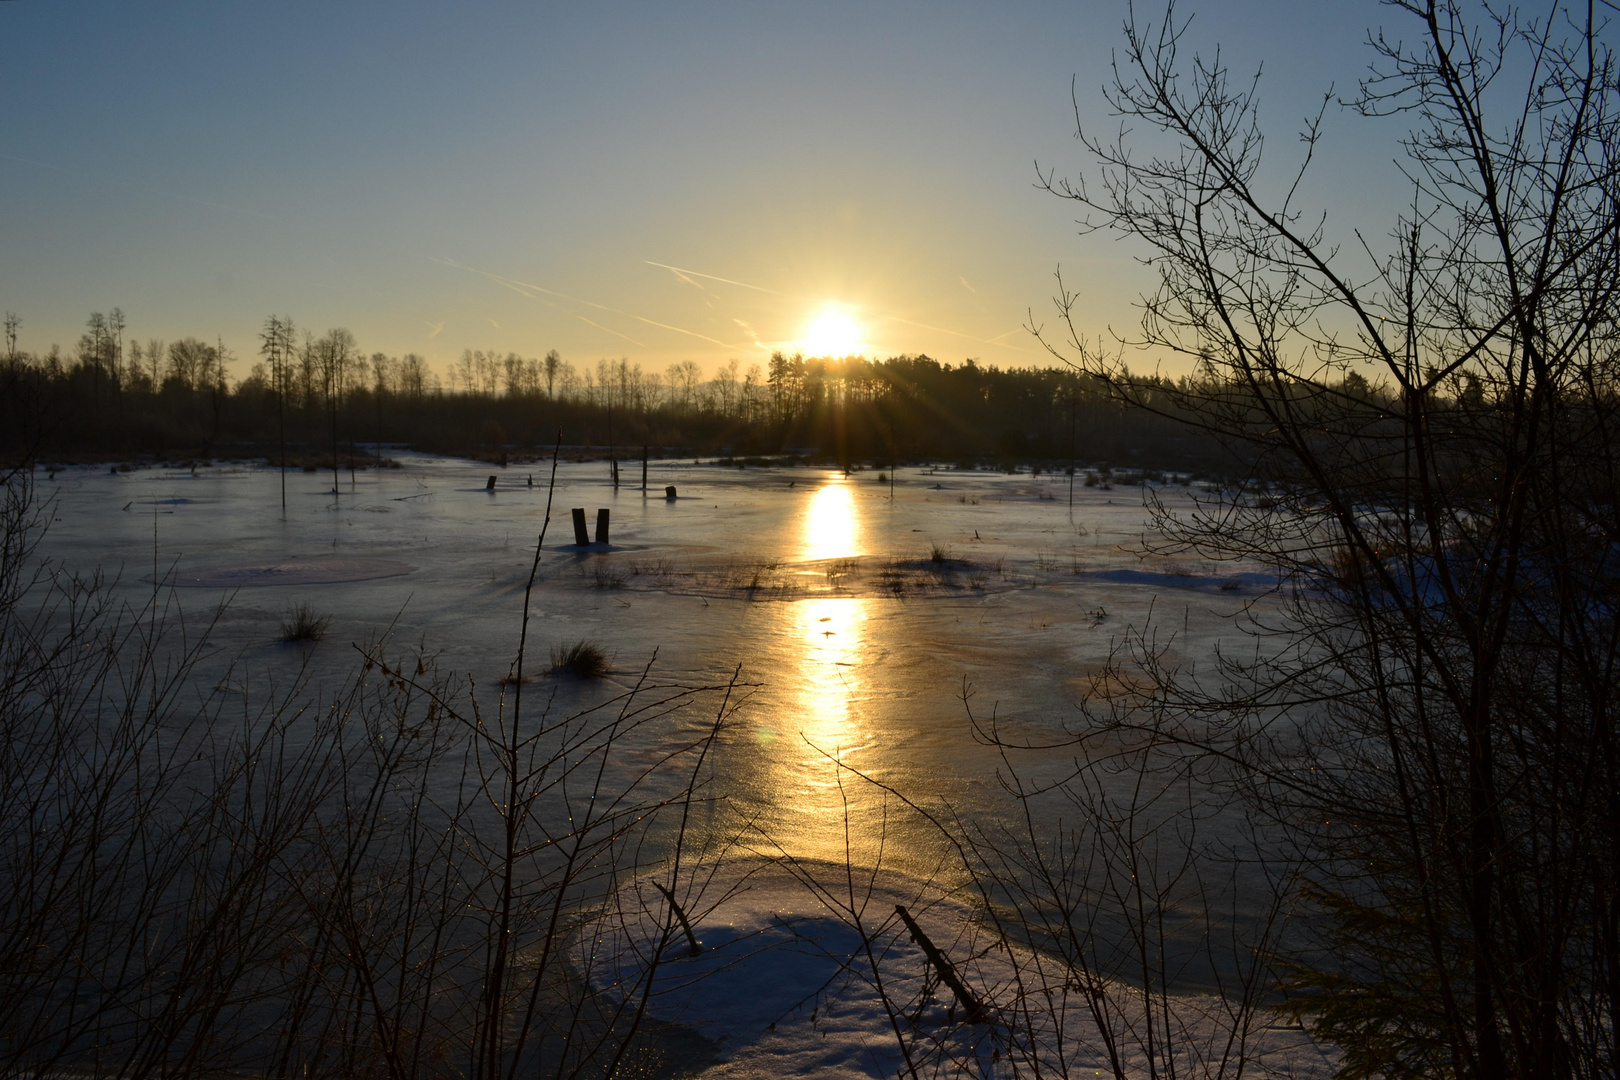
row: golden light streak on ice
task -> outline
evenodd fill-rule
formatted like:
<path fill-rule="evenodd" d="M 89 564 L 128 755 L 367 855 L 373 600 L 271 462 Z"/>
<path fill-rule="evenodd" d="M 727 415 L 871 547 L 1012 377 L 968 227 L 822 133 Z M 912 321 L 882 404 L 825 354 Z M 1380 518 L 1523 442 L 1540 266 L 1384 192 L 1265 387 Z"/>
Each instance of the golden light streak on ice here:
<path fill-rule="evenodd" d="M 852 486 L 847 479 L 833 478 L 810 498 L 803 520 L 801 557 L 812 560 L 858 557 L 863 554 L 860 518 Z"/>

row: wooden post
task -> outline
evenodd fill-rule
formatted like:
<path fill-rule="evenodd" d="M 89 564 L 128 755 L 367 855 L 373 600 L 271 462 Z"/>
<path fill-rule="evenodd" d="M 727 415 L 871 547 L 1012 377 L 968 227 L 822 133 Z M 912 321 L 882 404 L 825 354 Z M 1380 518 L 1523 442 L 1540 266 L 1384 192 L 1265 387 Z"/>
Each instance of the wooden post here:
<path fill-rule="evenodd" d="M 644 495 L 648 489 L 648 468 L 649 448 L 645 443 L 643 447 L 641 485 Z"/>
<path fill-rule="evenodd" d="M 490 475 L 487 480 L 486 487 L 486 491 L 491 492 L 495 491 L 497 477 L 494 475 Z"/>
<path fill-rule="evenodd" d="M 609 518 L 610 512 L 608 508 L 600 508 L 597 512 L 595 532 L 595 544 L 606 545 L 610 544 L 609 535 Z"/>
<path fill-rule="evenodd" d="M 889 477 L 889 497 L 892 504 L 894 498 L 895 476 L 896 468 L 895 463 L 896 457 L 895 438 L 893 418 L 889 417 L 889 454 L 890 458 Z"/>
<path fill-rule="evenodd" d="M 664 490 L 666 500 L 675 500 L 677 497 L 677 489 L 675 485 L 667 485 Z"/>
<path fill-rule="evenodd" d="M 587 546 L 590 542 L 587 527 L 585 512 L 584 508 L 575 508 L 571 511 L 575 537 L 575 544 L 579 546 Z"/>

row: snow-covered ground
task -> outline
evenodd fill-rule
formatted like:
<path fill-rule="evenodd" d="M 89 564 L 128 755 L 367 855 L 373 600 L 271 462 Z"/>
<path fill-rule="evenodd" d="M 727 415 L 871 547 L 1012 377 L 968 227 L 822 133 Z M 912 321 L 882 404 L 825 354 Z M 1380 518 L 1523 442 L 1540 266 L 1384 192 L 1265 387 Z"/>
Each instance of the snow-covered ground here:
<path fill-rule="evenodd" d="M 660 957 L 646 1002 L 651 1019 L 690 1025 L 715 1043 L 717 1060 L 703 1075 L 714 1078 L 947 1076 L 1112 1075 L 1116 1061 L 1127 1075 L 1232 1075 L 1239 1071 L 1256 1076 L 1324 1077 L 1332 1074 L 1333 1056 L 1297 1027 L 1273 1024 L 1264 1008 L 1244 1013 L 1212 995 L 1179 995 L 1148 1001 L 1128 985 L 1095 983 L 1083 994 L 1074 973 L 989 934 L 965 898 L 902 874 L 864 873 L 843 863 L 739 861 L 726 877 L 685 894 L 695 949 L 651 880 L 634 883 L 639 922 L 578 944 L 576 962 L 605 993 L 641 994 L 648 984 L 637 980 L 655 954 Z M 897 912 L 904 909 L 982 1013 L 971 1015 Z"/>

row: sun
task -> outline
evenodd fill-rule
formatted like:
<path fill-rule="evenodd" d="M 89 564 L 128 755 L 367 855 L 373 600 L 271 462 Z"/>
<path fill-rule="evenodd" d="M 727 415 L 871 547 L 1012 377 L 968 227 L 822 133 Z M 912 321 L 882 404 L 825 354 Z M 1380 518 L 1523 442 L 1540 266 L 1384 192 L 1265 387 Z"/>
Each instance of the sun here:
<path fill-rule="evenodd" d="M 800 345 L 806 355 L 814 357 L 842 357 L 857 354 L 860 350 L 860 327 L 848 314 L 837 308 L 829 306 L 823 309 L 806 327 Z"/>

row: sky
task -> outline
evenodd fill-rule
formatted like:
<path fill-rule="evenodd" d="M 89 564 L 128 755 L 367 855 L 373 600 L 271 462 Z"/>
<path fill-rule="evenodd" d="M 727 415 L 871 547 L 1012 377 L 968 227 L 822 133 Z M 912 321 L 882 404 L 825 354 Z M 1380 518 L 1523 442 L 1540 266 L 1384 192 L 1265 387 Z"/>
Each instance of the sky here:
<path fill-rule="evenodd" d="M 674 5 L 390 1 L 197 3 L 4 0 L 0 23 L 0 308 L 20 316 L 19 349 L 73 348 L 90 312 L 122 308 L 131 338 L 219 338 L 247 363 L 267 315 L 284 313 L 312 332 L 346 326 L 367 352 L 418 353 L 441 366 L 467 348 L 538 356 L 553 348 L 577 366 L 620 356 L 653 371 L 691 360 L 705 370 L 831 343 L 871 356 L 914 354 L 1008 366 L 1055 363 L 1027 327 L 1051 324 L 1055 270 L 1079 293 L 1082 332 L 1128 334 L 1136 325 L 1135 297 L 1152 282 L 1131 244 L 1077 230 L 1078 208 L 1037 189 L 1037 167 L 1078 178 L 1090 165 L 1074 136 L 1075 118 L 1100 131 L 1116 125 L 1101 96 L 1128 7 L 1114 0 L 1055 3 L 686 3 Z M 1194 17 L 1192 43 L 1247 73 L 1262 67 L 1263 118 L 1285 137 L 1330 85 L 1348 94 L 1367 65 L 1366 31 L 1391 16 L 1377 5 L 1211 1 L 1179 8 Z M 1404 190 L 1390 183 L 1391 135 L 1335 109 L 1311 195 L 1378 235 L 1387 230 Z M 1297 150 L 1277 138 L 1279 159 Z"/>

